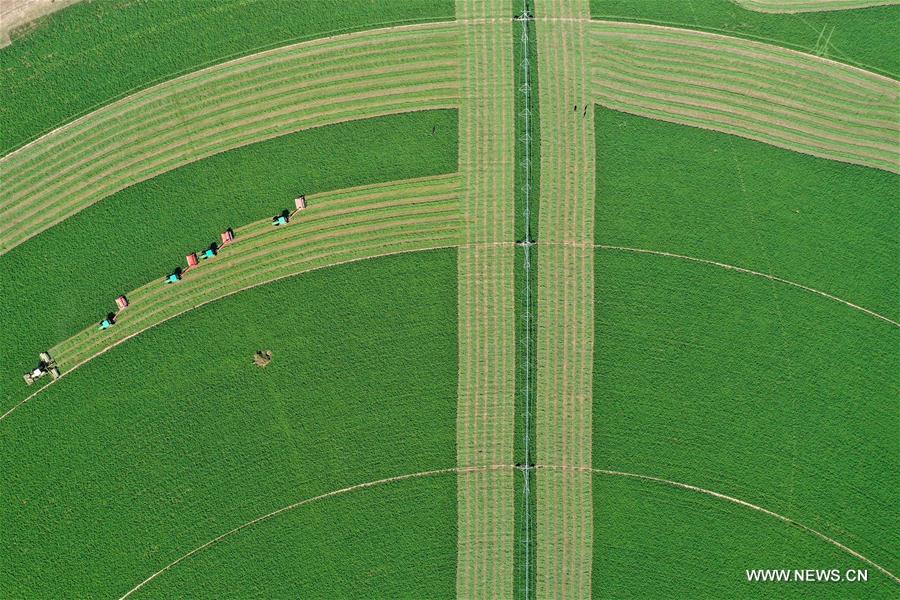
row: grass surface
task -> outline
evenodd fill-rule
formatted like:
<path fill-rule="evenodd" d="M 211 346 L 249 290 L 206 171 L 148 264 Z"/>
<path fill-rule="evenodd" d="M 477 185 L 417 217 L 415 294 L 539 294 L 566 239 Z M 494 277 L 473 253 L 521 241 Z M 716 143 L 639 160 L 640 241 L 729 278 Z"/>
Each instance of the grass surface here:
<path fill-rule="evenodd" d="M 587 0 L 549 0 L 535 5 L 537 41 L 541 142 L 541 206 L 537 240 L 539 245 L 537 273 L 538 301 L 537 340 L 536 463 L 584 468 L 591 464 L 591 394 L 593 338 L 593 237 L 595 194 L 595 156 L 593 103 L 590 82 L 590 41 L 589 4 Z M 591 477 L 573 471 L 538 471 L 536 476 L 537 532 L 535 597 L 590 597 L 592 552 Z"/>
<path fill-rule="evenodd" d="M 855 9 L 886 5 L 897 4 L 896 0 L 733 0 L 741 6 L 750 10 L 773 13 L 785 13 L 808 12 Z"/>
<path fill-rule="evenodd" d="M 512 0 L 460 0 L 457 4 L 457 18 L 477 20 L 462 24 L 463 64 L 460 86 L 459 164 L 465 225 L 459 255 L 458 288 L 460 357 L 458 395 L 457 458 L 458 466 L 513 465 L 515 424 L 515 329 L 514 240 L 515 117 Z M 458 562 L 456 596 L 463 598 L 509 598 L 513 591 L 515 517 L 514 470 L 503 470 L 468 473 L 458 475 Z"/>
<path fill-rule="evenodd" d="M 597 108 L 597 150 L 598 158 L 596 243 L 671 252 L 727 263 L 775 275 L 824 291 L 870 309 L 900 321 L 900 281 L 889 272 L 900 260 L 900 213 L 896 201 L 900 179 L 885 172 L 818 159 L 728 135 L 676 125 Z"/>
<path fill-rule="evenodd" d="M 592 74 L 594 98 L 604 106 L 659 119 L 726 132 L 826 158 L 900 172 L 900 126 L 896 108 L 900 99 L 900 84 L 879 76 L 771 45 L 705 33 L 641 24 L 599 22 L 592 24 Z"/>
<path fill-rule="evenodd" d="M 184 312 L 231 294 L 302 272 L 393 253 L 453 246 L 459 243 L 459 201 L 458 178 L 453 174 L 316 194 L 308 197 L 309 207 L 288 225 L 274 228 L 268 219 L 235 229 L 235 241 L 223 248 L 215 258 L 183 275 L 182 280 L 175 285 L 166 284 L 162 276 L 128 293 L 129 307 L 116 318 L 115 328 L 105 331 L 93 324 L 48 350 L 64 375 L 69 371 L 124 341 Z"/>
<path fill-rule="evenodd" d="M 698 493 L 614 476 L 594 475 L 594 496 L 602 499 L 595 508 L 595 534 L 593 597 L 598 599 L 627 597 L 660 598 L 708 597 L 713 598 L 890 598 L 895 585 L 878 571 L 809 534 L 764 514 Z M 745 570 L 758 568 L 823 569 L 868 569 L 869 581 L 865 583 L 747 583 Z"/>
<path fill-rule="evenodd" d="M 302 499 L 366 481 L 455 466 L 456 314 L 456 252 L 447 250 L 385 258 L 316 272 L 256 289 L 190 313 L 133 340 L 61 380 L 0 424 L 0 520 L 2 555 L 9 556 L 0 585 L 3 597 L 117 597 L 179 556 L 242 523 Z M 412 510 L 374 534 L 379 544 L 396 544 L 399 563 L 382 551 L 382 562 L 408 578 L 394 583 L 438 597 L 453 589 L 453 515 L 449 480 L 397 488 L 401 499 L 412 493 L 416 507 L 430 494 L 435 522 L 415 524 L 420 511 Z M 342 552 L 347 561 L 333 566 L 347 578 L 315 583 L 320 594 L 336 593 L 371 575 L 374 547 L 355 553 L 334 545 L 318 561 Z M 314 519 L 304 538 L 317 540 L 324 552 L 336 530 L 333 521 Z M 263 370 L 251 364 L 254 351 L 272 350 L 273 362 Z M 346 533 L 354 540 L 368 517 L 362 513 Z M 347 508 L 366 509 L 366 502 L 347 495 Z M 418 543 L 435 552 L 415 553 Z M 309 514 L 329 509 L 329 500 Z"/>
<path fill-rule="evenodd" d="M 895 51 L 900 44 L 900 28 L 895 27 L 900 15 L 900 7 L 896 6 L 845 11 L 788 15 L 774 15 L 747 10 L 728 0 L 692 0 L 688 2 L 671 2 L 663 0 L 591 0 L 592 18 L 602 19 L 638 21 L 697 29 L 738 36 L 776 44 L 862 67 L 896 78 L 900 77 L 900 55 Z"/>
<path fill-rule="evenodd" d="M 33 366 L 39 352 L 68 337 L 115 308 L 112 300 L 119 294 L 165 275 L 179 265 L 184 266 L 184 254 L 206 247 L 224 229 L 264 218 L 291 206 L 297 193 L 316 193 L 355 185 L 452 172 L 456 169 L 457 123 L 455 111 L 412 113 L 338 125 L 302 132 L 224 153 L 181 168 L 121 192 L 79 214 L 0 258 L 3 289 L 12 293 L 0 294 L 0 311 L 16 326 L 3 328 L 0 355 L 3 412 L 34 389 L 25 386 L 20 374 Z"/>
<path fill-rule="evenodd" d="M 254 527 L 177 567 L 133 596 L 137 598 L 170 598 L 180 596 L 195 598 L 251 597 L 354 598 L 448 598 L 454 595 L 456 486 L 453 474 L 398 482 L 335 497 L 302 507 Z"/>
<path fill-rule="evenodd" d="M 136 0 L 125 3 L 83 2 L 41 21 L 37 27 L 0 52 L 0 65 L 4 81 L 4 102 L 0 104 L 0 121 L 3 125 L 0 141 L 0 155 L 45 132 L 113 100 L 150 85 L 222 60 L 312 38 L 412 21 L 453 19 L 452 0 L 363 1 L 323 0 L 223 0 L 212 3 L 199 0 L 172 2 L 165 0 Z"/>
<path fill-rule="evenodd" d="M 594 467 L 650 475 L 695 485 L 754 503 L 820 531 L 897 574 L 899 565 L 893 533 L 896 512 L 893 496 L 900 482 L 897 460 L 900 419 L 895 400 L 900 379 L 895 368 L 899 330 L 890 325 L 802 291 L 738 273 L 661 257 L 597 250 L 597 312 L 594 393 Z M 696 572 L 682 577 L 709 578 L 709 562 L 697 562 Z M 690 520 L 695 514 L 685 509 L 679 519 Z"/>
<path fill-rule="evenodd" d="M 409 111 L 456 107 L 458 91 L 458 35 L 453 24 L 427 24 L 405 28 L 369 31 L 308 42 L 254 55 L 193 73 L 137 93 L 102 108 L 1 159 L 6 195 L 0 206 L 0 254 L 44 230 L 113 193 L 177 167 L 233 148 L 301 130 L 346 121 Z"/>

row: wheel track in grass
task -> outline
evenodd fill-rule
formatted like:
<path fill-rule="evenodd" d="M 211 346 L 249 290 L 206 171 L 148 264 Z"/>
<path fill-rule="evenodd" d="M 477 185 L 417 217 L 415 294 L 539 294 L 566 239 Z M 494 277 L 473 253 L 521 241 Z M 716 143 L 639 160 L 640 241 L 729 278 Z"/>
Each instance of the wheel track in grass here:
<path fill-rule="evenodd" d="M 592 88 L 595 101 L 615 110 L 728 133 L 823 158 L 867 166 L 900 174 L 900 119 L 895 106 L 900 102 L 900 82 L 860 69 L 780 47 L 722 35 L 655 25 L 604 21 L 591 23 Z"/>
<path fill-rule="evenodd" d="M 593 349 L 593 249 L 582 246 L 593 242 L 594 187 L 595 183 L 594 117 L 589 72 L 589 2 L 585 0 L 538 0 L 535 5 L 541 138 L 541 180 L 538 234 L 538 270 L 536 451 L 536 463 L 565 464 L 591 466 L 591 413 Z M 537 471 L 536 597 L 590 597 L 593 538 L 592 482 L 577 472 Z"/>
<path fill-rule="evenodd" d="M 515 383 L 515 302 L 514 279 L 514 121 L 513 0 L 456 0 L 456 12 L 461 29 L 463 56 L 460 87 L 459 148 L 462 206 L 465 222 L 458 261 L 459 367 L 457 414 L 457 463 L 460 468 L 513 463 Z M 514 471 L 470 471 L 458 477 L 457 597 L 465 598 L 508 598 L 513 594 L 514 528 L 515 520 Z"/>
<path fill-rule="evenodd" d="M 225 63 L 156 86 L 102 108 L 1 158 L 0 163 L 9 191 L 0 212 L 0 254 L 110 194 L 174 168 L 237 147 L 301 130 L 340 122 L 403 112 L 456 107 L 458 103 L 458 43 L 455 24 L 451 22 L 373 30 L 305 43 Z M 331 63 L 323 79 L 334 82 L 323 91 L 316 86 L 322 82 L 321 63 L 304 64 L 308 54 L 324 54 Z M 345 46 L 362 45 L 370 55 L 367 69 L 359 69 L 353 55 L 345 56 Z M 249 68 L 261 73 L 258 86 L 244 89 Z M 147 108 L 160 105 L 160 113 L 143 120 Z M 277 69 L 269 69 L 273 64 L 291 73 L 287 84 Z M 121 131 L 140 124 L 140 132 L 122 136 Z M 210 96 L 195 105 L 189 100 Z"/>
<path fill-rule="evenodd" d="M 843 552 L 858 559 L 875 568 L 895 582 L 900 584 L 900 579 L 889 570 L 858 552 L 825 534 L 815 529 L 788 517 L 747 501 L 708 489 L 686 483 L 648 475 L 589 467 L 577 467 L 573 466 L 540 464 L 535 467 L 540 470 L 565 471 L 571 471 L 596 475 L 620 477 L 672 487 L 702 494 L 756 511 L 779 520 L 789 525 L 794 526 L 834 546 Z"/>
<path fill-rule="evenodd" d="M 291 504 L 256 518 L 236 527 L 181 556 L 142 581 L 123 595 L 119 600 L 125 600 L 154 580 L 179 564 L 229 537 L 260 523 L 300 507 L 333 497 L 382 485 L 420 478 L 454 474 L 459 475 L 505 470 L 512 470 L 512 465 L 487 465 L 471 467 L 454 467 L 407 474 L 367 482 L 335 490 Z"/>
<path fill-rule="evenodd" d="M 185 273 L 183 281 L 173 285 L 164 284 L 162 278 L 127 294 L 131 305 L 120 313 L 115 327 L 101 332 L 93 325 L 50 348 L 51 354 L 61 367 L 63 378 L 76 369 L 127 340 L 163 322 L 221 298 L 306 271 L 393 254 L 458 246 L 460 241 L 459 179 L 456 173 L 352 188 L 308 196 L 309 207 L 286 226 L 273 228 L 268 219 L 237 228 L 235 241 L 223 248 L 218 256 Z M 4 419 L 49 386 L 44 386 L 10 408 L 0 419 Z"/>
<path fill-rule="evenodd" d="M 479 472 L 502 471 L 514 471 L 514 465 L 503 464 L 470 467 L 456 467 L 417 472 L 375 480 L 342 488 L 304 499 L 253 519 L 235 527 L 182 555 L 140 582 L 118 599 L 126 600 L 156 579 L 186 561 L 215 545 L 253 526 L 309 504 L 338 496 L 379 486 L 413 479 L 454 474 L 458 475 Z M 560 471 L 576 471 L 593 475 L 617 477 L 666 486 L 701 494 L 761 513 L 808 533 L 875 568 L 895 582 L 900 583 L 900 579 L 884 567 L 836 540 L 814 529 L 785 516 L 755 504 L 711 490 L 685 483 L 648 475 L 602 469 L 539 464 L 534 467 L 539 470 Z"/>

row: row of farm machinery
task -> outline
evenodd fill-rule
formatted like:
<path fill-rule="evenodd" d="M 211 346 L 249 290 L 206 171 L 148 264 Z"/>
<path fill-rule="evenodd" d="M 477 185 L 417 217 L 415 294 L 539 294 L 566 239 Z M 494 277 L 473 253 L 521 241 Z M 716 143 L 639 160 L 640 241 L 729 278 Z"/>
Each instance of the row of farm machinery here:
<path fill-rule="evenodd" d="M 164 282 L 169 285 L 179 282 L 188 271 L 198 267 L 201 260 L 206 260 L 214 258 L 222 248 L 234 242 L 235 236 L 233 229 L 229 228 L 220 234 L 220 242 L 214 242 L 206 249 L 200 252 L 192 252 L 186 255 L 187 268 L 177 268 L 165 278 Z M 48 352 L 41 352 L 39 356 L 39 363 L 37 367 L 23 375 L 27 385 L 31 385 L 37 380 L 49 374 L 54 380 L 60 377 L 60 371 L 55 361 Z M 279 214 L 272 217 L 272 225 L 277 227 L 289 224 L 295 215 L 307 207 L 305 195 L 301 195 L 294 199 L 295 208 L 293 212 L 286 210 Z M 115 300 L 117 312 L 108 314 L 99 324 L 98 330 L 107 330 L 116 324 L 118 315 L 130 305 L 126 295 L 120 295 Z"/>

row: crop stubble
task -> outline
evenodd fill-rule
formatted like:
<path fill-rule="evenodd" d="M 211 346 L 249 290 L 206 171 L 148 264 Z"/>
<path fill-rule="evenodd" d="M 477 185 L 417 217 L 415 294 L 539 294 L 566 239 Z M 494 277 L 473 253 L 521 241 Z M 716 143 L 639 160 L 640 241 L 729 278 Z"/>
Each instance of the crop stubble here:
<path fill-rule="evenodd" d="M 456 175 L 445 175 L 319 194 L 309 196 L 310 207 L 287 226 L 273 229 L 268 219 L 236 229 L 236 241 L 223 248 L 219 256 L 186 273 L 182 282 L 168 286 L 160 279 L 129 293 L 130 306 L 120 314 L 114 328 L 102 332 L 92 326 L 53 347 L 50 351 L 65 373 L 143 331 L 188 310 L 247 288 L 314 269 L 386 254 L 458 245 L 459 236 L 458 179 Z"/>
<path fill-rule="evenodd" d="M 0 159 L 8 194 L 0 208 L 0 253 L 4 253 L 61 220 L 119 190 L 179 166 L 230 149 L 307 128 L 406 111 L 456 107 L 458 92 L 457 42 L 454 24 L 433 24 L 375 30 L 298 44 L 225 63 L 155 86 L 107 106 L 54 131 Z M 66 153 L 56 151 L 65 145 Z"/>
<path fill-rule="evenodd" d="M 591 393 L 593 349 L 593 270 L 594 146 L 594 116 L 589 75 L 589 2 L 556 0 L 536 3 L 541 139 L 541 210 L 539 219 L 537 365 L 537 463 L 567 467 L 559 470 L 537 470 L 537 597 L 590 597 L 591 586 L 592 544 L 592 482 L 582 469 L 591 465 Z"/>
<path fill-rule="evenodd" d="M 591 24 L 591 55 L 593 96 L 598 103 L 613 109 L 667 121 L 721 131 L 824 158 L 868 166 L 900 174 L 900 120 L 895 109 L 900 98 L 900 82 L 829 60 L 775 46 L 709 33 L 644 24 L 599 21 Z"/>
<path fill-rule="evenodd" d="M 460 468 L 513 463 L 515 362 L 513 250 L 514 232 L 514 79 L 511 0 L 458 0 L 456 13 L 461 22 L 464 53 L 459 128 L 459 159 L 464 221 L 463 243 L 458 258 L 459 348 L 460 357 L 457 420 L 457 461 Z M 457 596 L 469 598 L 511 597 L 513 582 L 514 492 L 513 469 L 475 470 L 458 474 L 458 531 Z"/>

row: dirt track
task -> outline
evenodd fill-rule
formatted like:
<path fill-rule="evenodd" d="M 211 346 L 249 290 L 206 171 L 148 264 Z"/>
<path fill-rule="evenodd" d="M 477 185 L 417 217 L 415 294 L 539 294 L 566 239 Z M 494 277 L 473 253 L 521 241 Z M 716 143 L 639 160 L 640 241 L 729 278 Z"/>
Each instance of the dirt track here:
<path fill-rule="evenodd" d="M 11 43 L 11 33 L 18 29 L 25 27 L 34 20 L 59 10 L 78 1 L 79 0 L 1 0 L 0 5 L 0 49 Z"/>

